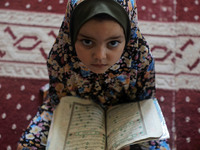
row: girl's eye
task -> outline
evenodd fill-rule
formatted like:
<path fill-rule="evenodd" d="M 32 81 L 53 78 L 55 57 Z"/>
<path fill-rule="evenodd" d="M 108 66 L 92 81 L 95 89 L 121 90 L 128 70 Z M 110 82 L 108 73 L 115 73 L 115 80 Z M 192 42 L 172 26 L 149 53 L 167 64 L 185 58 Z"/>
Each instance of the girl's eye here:
<path fill-rule="evenodd" d="M 91 46 L 92 45 L 92 41 L 90 40 L 85 39 L 83 40 L 82 41 L 83 45 L 87 46 Z"/>
<path fill-rule="evenodd" d="M 110 43 L 109 41 L 109 46 L 112 47 L 113 47 L 113 48 L 118 46 L 120 42 L 118 41 L 111 41 Z"/>

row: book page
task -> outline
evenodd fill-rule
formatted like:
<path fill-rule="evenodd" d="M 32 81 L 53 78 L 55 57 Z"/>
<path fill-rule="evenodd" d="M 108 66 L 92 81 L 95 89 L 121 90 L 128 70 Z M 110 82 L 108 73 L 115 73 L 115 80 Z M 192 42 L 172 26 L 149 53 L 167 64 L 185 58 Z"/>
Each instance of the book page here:
<path fill-rule="evenodd" d="M 154 125 L 158 122 L 160 126 L 160 122 L 158 114 L 152 100 L 146 100 L 144 101 L 125 104 L 122 104 L 112 108 L 107 112 L 107 134 L 108 150 L 117 150 L 134 142 L 137 143 L 137 142 L 141 142 L 141 140 L 146 139 L 146 140 L 151 137 L 154 137 L 159 138 L 162 134 L 162 129 Z M 155 120 L 153 116 L 155 116 Z M 152 128 L 155 127 L 154 129 Z"/>
<path fill-rule="evenodd" d="M 80 99 L 80 101 L 78 100 L 74 100 L 74 98 L 71 102 L 67 96 L 65 99 L 61 99 L 60 105 L 56 108 L 56 112 L 54 116 L 53 129 L 53 133 L 51 133 L 51 137 L 50 137 L 48 142 L 49 144 L 48 149 L 51 150 L 59 149 L 60 150 L 80 150 L 84 149 L 91 150 L 105 150 L 106 141 L 105 136 L 105 116 L 104 112 L 99 106 L 95 104 L 91 101 L 86 102 L 86 100 Z"/>
<path fill-rule="evenodd" d="M 158 100 L 152 99 L 148 99 L 150 100 L 146 100 L 139 102 L 141 107 L 141 110 L 143 118 L 145 125 L 146 131 L 147 129 L 148 137 L 150 137 L 152 140 L 154 137 L 158 139 L 163 135 L 163 129 L 161 123 L 161 119 L 159 115 L 159 113 L 156 107 L 155 102 Z"/>
<path fill-rule="evenodd" d="M 163 130 L 163 134 L 160 138 L 160 140 L 167 139 L 171 138 L 170 137 L 169 132 L 167 127 L 166 122 L 161 109 L 159 104 L 157 100 L 155 98 L 154 103 L 155 105 L 159 116 L 161 121 L 161 125 Z"/>
<path fill-rule="evenodd" d="M 113 108 L 107 112 L 107 136 L 108 150 L 113 150 L 118 149 L 124 145 L 124 143 L 128 143 L 134 139 L 135 138 L 142 135 L 146 135 L 146 132 L 139 108 L 139 103 L 132 103 L 128 104 L 122 104 Z"/>

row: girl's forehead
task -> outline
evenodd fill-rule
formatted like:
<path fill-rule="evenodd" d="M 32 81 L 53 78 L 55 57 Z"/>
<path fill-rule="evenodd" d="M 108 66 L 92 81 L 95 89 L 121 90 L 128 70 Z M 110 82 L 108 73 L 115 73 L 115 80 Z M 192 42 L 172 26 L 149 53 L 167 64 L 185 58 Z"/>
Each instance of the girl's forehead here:
<path fill-rule="evenodd" d="M 81 27 L 79 32 L 80 34 L 85 33 L 87 34 L 88 33 L 96 35 L 98 38 L 99 34 L 104 35 L 106 34 L 110 36 L 111 34 L 112 36 L 116 35 L 116 36 L 121 34 L 122 35 L 124 36 L 125 35 L 123 29 L 119 23 L 118 23 L 114 20 L 100 20 L 92 19 L 88 21 Z M 99 33 L 98 34 L 98 35 L 95 34 Z"/>

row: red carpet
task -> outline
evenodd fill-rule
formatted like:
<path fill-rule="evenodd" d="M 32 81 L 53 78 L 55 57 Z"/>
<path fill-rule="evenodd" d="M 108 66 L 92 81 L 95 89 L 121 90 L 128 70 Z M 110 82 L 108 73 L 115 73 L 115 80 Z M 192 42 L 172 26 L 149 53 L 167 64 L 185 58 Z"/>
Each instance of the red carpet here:
<path fill-rule="evenodd" d="M 138 4 L 138 11 L 139 25 L 150 46 L 156 61 L 157 98 L 158 98 L 164 114 L 170 133 L 171 137 L 169 141 L 172 150 L 200 150 L 200 106 L 199 102 L 200 96 L 200 8 L 200 0 L 151 0 L 147 2 L 147 0 L 137 0 Z M 49 81 L 46 66 L 46 61 L 47 55 L 54 41 L 65 12 L 66 0 L 1 0 L 0 3 L 0 93 L 0 150 L 15 150 L 17 142 L 22 132 L 27 126 L 29 122 L 36 112 L 38 107 L 42 101 L 39 91 L 40 87 Z"/>

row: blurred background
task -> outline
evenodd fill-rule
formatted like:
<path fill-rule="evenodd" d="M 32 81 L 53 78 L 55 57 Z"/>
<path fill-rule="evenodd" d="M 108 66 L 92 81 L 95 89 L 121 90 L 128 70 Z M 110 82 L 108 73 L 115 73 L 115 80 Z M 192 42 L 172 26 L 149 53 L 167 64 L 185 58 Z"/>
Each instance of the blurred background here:
<path fill-rule="evenodd" d="M 142 33 L 147 40 L 156 61 L 156 85 L 157 91 L 156 96 L 162 108 L 170 134 L 169 144 L 172 150 L 200 150 L 200 8 L 200 0 L 137 0 L 138 16 L 138 24 Z M 0 0 L 0 150 L 12 150 L 16 149 L 17 142 L 22 132 L 27 126 L 34 115 L 36 114 L 38 106 L 42 103 L 42 98 L 40 94 L 39 89 L 48 82 L 48 75 L 46 67 L 46 59 L 60 27 L 65 12 L 67 0 Z"/>

